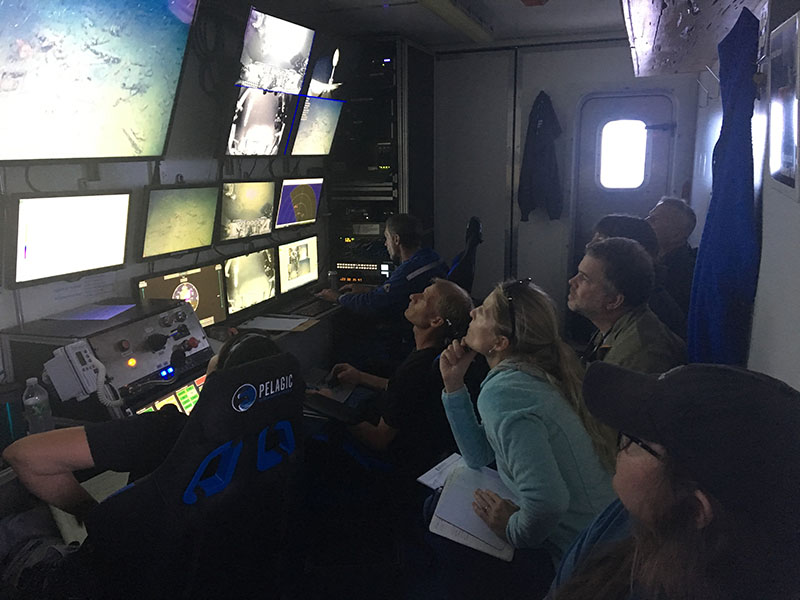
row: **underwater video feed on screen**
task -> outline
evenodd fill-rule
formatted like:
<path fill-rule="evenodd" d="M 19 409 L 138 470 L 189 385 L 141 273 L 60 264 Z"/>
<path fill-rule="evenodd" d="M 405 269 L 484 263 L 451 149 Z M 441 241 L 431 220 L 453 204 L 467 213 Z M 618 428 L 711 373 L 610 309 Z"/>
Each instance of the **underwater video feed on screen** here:
<path fill-rule="evenodd" d="M 292 94 L 299 94 L 302 88 L 314 36 L 314 31 L 296 24 L 268 15 L 251 8 L 245 32 L 241 60 L 240 83 L 245 86 Z"/>
<path fill-rule="evenodd" d="M 280 228 L 303 224 L 314 223 L 316 219 L 323 182 L 323 178 L 284 180 L 281 191 L 276 222 L 276 228 Z"/>
<path fill-rule="evenodd" d="M 276 293 L 275 248 L 269 248 L 263 250 L 226 260 L 224 266 L 228 314 L 232 314 L 275 297 Z"/>
<path fill-rule="evenodd" d="M 120 0 L 4 0 L 0 4 L 0 161 L 69 159 L 156 157 L 163 153 L 196 0 L 140 0 L 134 3 Z"/>
<path fill-rule="evenodd" d="M 172 188 L 150 189 L 145 235 L 142 258 L 147 258 L 211 246 L 212 241 L 218 196 L 219 191 L 217 187 L 184 187 Z"/>
<path fill-rule="evenodd" d="M 330 151 L 343 105 L 342 101 L 307 97 L 297 125 L 297 134 L 291 154 L 296 155 L 327 155 Z"/>
<path fill-rule="evenodd" d="M 272 232 L 273 213 L 275 194 L 275 182 L 232 182 L 223 184 L 220 229 L 220 241 L 240 239 L 268 234 Z"/>
<path fill-rule="evenodd" d="M 268 92 L 255 88 L 239 86 L 239 98 L 235 108 L 227 144 L 226 155 L 265 156 L 274 156 L 278 154 L 285 131 L 290 120 L 291 102 L 294 97 L 288 94 Z"/>

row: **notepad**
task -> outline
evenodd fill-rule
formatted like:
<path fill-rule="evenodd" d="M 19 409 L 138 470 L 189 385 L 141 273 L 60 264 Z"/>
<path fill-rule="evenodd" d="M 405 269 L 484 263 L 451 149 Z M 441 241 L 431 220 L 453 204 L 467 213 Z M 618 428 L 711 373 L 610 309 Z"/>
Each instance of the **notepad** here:
<path fill-rule="evenodd" d="M 475 470 L 463 465 L 454 469 L 446 481 L 429 528 L 431 532 L 506 561 L 513 560 L 514 548 L 509 543 L 497 536 L 473 510 L 472 505 L 475 489 L 489 489 L 503 498 L 515 501 L 515 497 L 503 483 L 495 470 L 485 467 Z"/>

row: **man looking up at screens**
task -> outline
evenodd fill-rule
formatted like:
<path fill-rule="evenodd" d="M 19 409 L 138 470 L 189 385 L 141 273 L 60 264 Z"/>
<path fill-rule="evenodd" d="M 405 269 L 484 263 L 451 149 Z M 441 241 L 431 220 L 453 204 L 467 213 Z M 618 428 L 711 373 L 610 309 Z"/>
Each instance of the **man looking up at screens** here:
<path fill-rule="evenodd" d="M 588 318 L 597 328 L 583 357 L 584 362 L 599 360 L 645 373 L 661 373 L 685 362 L 686 347 L 683 341 L 666 327 L 650 309 L 647 303 L 654 281 L 652 259 L 638 242 L 624 238 L 607 238 L 589 243 L 576 275 L 569 280 L 570 289 L 568 299 L 568 308 Z"/>
<path fill-rule="evenodd" d="M 688 314 L 694 270 L 698 249 L 689 247 L 688 240 L 696 225 L 696 216 L 693 210 L 682 198 L 663 197 L 650 212 L 646 220 L 656 234 L 659 246 L 659 256 L 656 266 L 658 279 L 667 291 L 674 299 L 685 315 Z"/>
<path fill-rule="evenodd" d="M 390 357 L 404 356 L 410 348 L 410 327 L 403 317 L 410 295 L 422 292 L 432 279 L 447 276 L 447 266 L 434 250 L 422 247 L 422 224 L 417 218 L 407 214 L 395 214 L 387 219 L 384 232 L 384 243 L 391 259 L 397 266 L 385 283 L 374 287 L 362 285 L 344 285 L 340 290 L 324 289 L 317 293 L 318 297 L 340 304 L 352 315 L 357 316 L 358 320 L 341 327 L 349 336 L 354 332 L 367 335 L 370 341 L 375 342 L 374 325 L 383 325 L 383 340 L 378 340 L 377 352 L 386 351 Z M 409 342 L 405 347 L 401 342 L 405 337 Z M 365 323 L 364 317 L 371 319 Z"/>
<path fill-rule="evenodd" d="M 358 385 L 386 392 L 377 399 L 376 409 L 380 416 L 376 425 L 368 420 L 349 426 L 350 433 L 370 449 L 388 454 L 393 463 L 406 468 L 416 476 L 440 460 L 442 452 L 455 450 L 455 443 L 440 400 L 443 385 L 440 372 L 434 361 L 450 340 L 463 336 L 470 321 L 472 302 L 466 291 L 450 281 L 437 279 L 421 293 L 412 294 L 404 318 L 413 325 L 415 347 L 390 379 L 362 372 L 346 362 L 333 366 L 332 375 L 341 382 Z"/>

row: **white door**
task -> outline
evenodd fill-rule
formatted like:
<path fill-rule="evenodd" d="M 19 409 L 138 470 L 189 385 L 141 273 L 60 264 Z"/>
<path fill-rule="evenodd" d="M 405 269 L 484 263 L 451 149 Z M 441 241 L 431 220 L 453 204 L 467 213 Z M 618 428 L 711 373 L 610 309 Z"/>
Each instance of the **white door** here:
<path fill-rule="evenodd" d="M 591 96 L 583 102 L 580 111 L 576 165 L 576 196 L 573 243 L 571 250 L 573 274 L 583 255 L 585 244 L 589 241 L 595 223 L 606 214 L 618 213 L 644 217 L 660 198 L 668 192 L 676 127 L 673 103 L 670 96 L 664 93 L 654 92 L 629 95 L 603 95 Z M 567 329 L 569 337 L 578 341 L 587 339 L 593 328 L 587 320 L 568 312 Z"/>

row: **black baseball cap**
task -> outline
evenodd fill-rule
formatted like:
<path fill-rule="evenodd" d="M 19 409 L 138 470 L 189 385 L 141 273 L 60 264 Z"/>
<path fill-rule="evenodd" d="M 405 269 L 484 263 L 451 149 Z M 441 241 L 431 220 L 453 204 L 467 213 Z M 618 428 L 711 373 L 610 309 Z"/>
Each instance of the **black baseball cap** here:
<path fill-rule="evenodd" d="M 594 416 L 611 427 L 638 438 L 664 446 L 668 455 L 694 479 L 700 489 L 714 497 L 726 508 L 738 514 L 747 514 L 756 522 L 767 523 L 796 540 L 800 532 L 800 392 L 773 377 L 740 368 L 720 365 L 694 364 L 675 368 L 659 376 L 647 375 L 602 362 L 593 362 L 587 370 L 583 388 L 585 402 Z"/>

